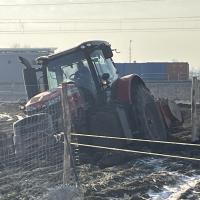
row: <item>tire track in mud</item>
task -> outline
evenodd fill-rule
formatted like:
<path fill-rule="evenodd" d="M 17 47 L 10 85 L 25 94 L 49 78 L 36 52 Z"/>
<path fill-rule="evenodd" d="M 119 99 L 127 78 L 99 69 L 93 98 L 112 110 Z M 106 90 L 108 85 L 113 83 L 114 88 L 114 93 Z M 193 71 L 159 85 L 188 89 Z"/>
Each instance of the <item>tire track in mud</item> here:
<path fill-rule="evenodd" d="M 81 182 L 85 189 L 86 199 L 128 199 L 132 200 L 143 199 L 162 200 L 166 199 L 170 200 L 187 199 L 200 199 L 199 188 L 199 179 L 200 175 L 198 170 L 199 166 L 198 164 L 194 169 L 195 165 L 188 162 L 178 161 L 167 159 L 150 158 L 139 158 L 120 166 L 115 166 L 104 169 L 100 169 L 97 167 L 93 168 L 93 166 L 86 166 L 81 169 Z M 190 194 L 188 197 L 188 192 Z"/>

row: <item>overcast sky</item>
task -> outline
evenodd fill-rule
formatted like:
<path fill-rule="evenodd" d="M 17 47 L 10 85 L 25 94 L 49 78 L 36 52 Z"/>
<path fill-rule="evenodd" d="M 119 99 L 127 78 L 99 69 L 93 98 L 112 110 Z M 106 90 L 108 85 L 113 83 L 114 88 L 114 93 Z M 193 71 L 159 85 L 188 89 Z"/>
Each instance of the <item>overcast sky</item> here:
<path fill-rule="evenodd" d="M 115 54 L 114 59 L 117 62 L 128 62 L 129 58 L 129 41 L 132 40 L 132 60 L 149 62 L 150 61 L 188 61 L 191 67 L 200 70 L 200 1 L 198 0 L 75 0 L 56 0 L 52 1 L 46 0 L 0 0 L 0 47 L 11 47 L 17 44 L 21 46 L 40 47 L 58 47 L 59 50 L 67 49 L 76 45 L 83 41 L 96 39 L 107 40 L 112 44 L 112 47 L 117 49 L 121 53 Z M 47 5 L 39 5 L 41 4 L 49 4 Z"/>

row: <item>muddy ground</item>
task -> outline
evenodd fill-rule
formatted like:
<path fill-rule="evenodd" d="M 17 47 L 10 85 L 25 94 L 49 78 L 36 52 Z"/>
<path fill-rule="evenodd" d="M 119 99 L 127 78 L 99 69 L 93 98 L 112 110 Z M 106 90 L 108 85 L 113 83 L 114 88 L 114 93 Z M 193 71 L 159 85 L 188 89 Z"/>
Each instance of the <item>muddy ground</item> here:
<path fill-rule="evenodd" d="M 79 160 L 83 163 L 76 168 L 78 175 L 80 184 L 84 193 L 84 199 L 97 200 L 117 200 L 121 199 L 132 200 L 139 200 L 150 199 L 155 200 L 170 199 L 192 199 L 190 200 L 200 199 L 200 161 L 190 161 L 178 159 L 166 158 L 147 156 L 143 156 L 135 154 L 119 153 L 115 153 L 107 152 L 104 156 L 96 154 L 92 154 L 88 157 L 89 163 L 84 160 Z M 14 154 L 11 161 L 5 164 L 1 161 L 0 170 L 0 200 L 19 200 L 46 199 L 45 194 L 51 193 L 51 191 L 60 186 L 62 182 L 62 163 L 55 163 L 51 166 L 44 166 L 41 164 L 39 168 L 23 167 L 15 164 Z M 1 138 L 6 139 L 1 135 L 7 135 L 12 136 L 12 125 L 22 114 L 18 109 L 17 104 L 7 103 L 0 103 L 0 132 Z M 171 130 L 170 140 L 177 141 L 189 141 L 191 137 L 190 117 L 189 107 L 181 105 L 181 108 L 185 119 L 184 128 Z M 186 156 L 200 157 L 199 149 L 192 149 L 184 148 L 176 150 L 170 147 L 169 152 L 177 155 Z M 57 194 L 54 200 L 64 200 L 61 194 L 63 191 L 57 188 Z M 151 151 L 159 150 L 159 152 L 166 151 L 167 148 L 162 149 L 162 146 L 158 146 Z M 7 149 L 4 155 L 13 154 L 12 149 Z M 91 162 L 91 156 L 95 157 Z"/>

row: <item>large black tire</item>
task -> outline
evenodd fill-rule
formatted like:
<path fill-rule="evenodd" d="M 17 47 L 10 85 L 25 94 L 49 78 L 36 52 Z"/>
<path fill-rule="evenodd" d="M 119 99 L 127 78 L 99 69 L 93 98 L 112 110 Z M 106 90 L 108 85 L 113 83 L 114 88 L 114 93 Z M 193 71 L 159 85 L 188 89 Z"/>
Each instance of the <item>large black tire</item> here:
<path fill-rule="evenodd" d="M 53 134 L 53 130 L 51 116 L 47 114 L 43 113 L 39 114 L 36 114 L 25 118 L 14 123 L 13 127 L 14 129 L 14 140 L 15 152 L 16 158 L 23 160 L 42 159 L 47 155 L 44 155 L 47 151 L 49 147 L 53 145 L 54 139 Z"/>
<path fill-rule="evenodd" d="M 137 129 L 139 130 L 141 138 L 149 139 L 154 140 L 166 140 L 167 138 L 167 133 L 162 116 L 159 109 L 156 104 L 153 97 L 148 89 L 144 84 L 140 83 L 138 83 L 133 89 L 132 94 L 133 99 L 133 103 L 132 105 L 134 114 L 136 117 L 137 125 Z"/>
<path fill-rule="evenodd" d="M 117 117 L 117 113 L 113 110 L 114 111 L 110 110 L 105 111 L 101 111 L 97 112 L 94 116 L 91 117 L 90 122 L 90 134 L 97 135 L 107 136 L 116 137 L 124 137 L 123 131 L 119 120 Z M 95 145 L 111 147 L 119 147 L 124 145 L 124 141 L 113 139 L 107 139 L 93 138 L 92 143 Z"/>

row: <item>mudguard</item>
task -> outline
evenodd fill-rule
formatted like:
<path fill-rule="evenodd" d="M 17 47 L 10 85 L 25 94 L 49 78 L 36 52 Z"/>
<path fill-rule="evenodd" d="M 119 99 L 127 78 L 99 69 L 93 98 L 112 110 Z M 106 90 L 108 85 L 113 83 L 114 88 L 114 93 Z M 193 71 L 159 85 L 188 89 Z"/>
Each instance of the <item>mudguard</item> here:
<path fill-rule="evenodd" d="M 133 89 L 136 85 L 141 84 L 146 87 L 145 83 L 144 82 L 139 76 L 135 74 L 130 74 L 132 75 L 129 75 L 119 78 L 116 83 L 115 86 L 114 98 L 119 101 L 119 102 L 128 104 L 132 104 L 134 100 L 134 91 Z"/>
<path fill-rule="evenodd" d="M 167 133 L 162 116 L 158 107 L 155 102 L 155 100 L 151 93 L 143 81 L 139 76 L 133 74 L 121 78 L 117 81 L 114 88 L 114 92 L 115 96 L 114 99 L 121 104 L 127 105 L 127 110 L 126 112 L 130 128 L 134 132 L 139 132 L 139 137 L 147 139 L 160 140 L 166 140 L 167 136 Z"/>

